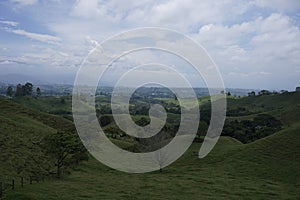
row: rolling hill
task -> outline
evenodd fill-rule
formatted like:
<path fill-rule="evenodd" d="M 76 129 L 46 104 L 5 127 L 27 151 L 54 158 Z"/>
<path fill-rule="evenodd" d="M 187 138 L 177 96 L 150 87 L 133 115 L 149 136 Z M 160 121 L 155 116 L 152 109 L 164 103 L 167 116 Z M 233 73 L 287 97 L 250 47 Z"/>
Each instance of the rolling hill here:
<path fill-rule="evenodd" d="M 75 171 L 61 179 L 56 179 L 37 184 L 16 187 L 15 191 L 5 193 L 4 199 L 133 199 L 300 199 L 300 173 L 300 104 L 300 93 L 289 93 L 285 94 L 228 99 L 228 109 L 234 109 L 238 107 L 242 107 L 249 111 L 249 115 L 237 116 L 230 116 L 229 119 L 236 119 L 253 118 L 256 114 L 266 113 L 276 116 L 283 122 L 284 126 L 282 130 L 266 137 L 247 144 L 243 144 L 233 138 L 222 136 L 213 150 L 208 156 L 202 159 L 198 159 L 198 153 L 201 143 L 194 143 L 181 158 L 171 165 L 163 169 L 162 173 L 156 172 L 141 174 L 127 174 L 109 168 L 92 158 L 88 162 L 84 163 Z M 20 140 L 16 146 L 13 142 L 5 146 L 6 150 L 2 153 L 3 148 L 1 145 L 1 156 L 11 157 L 20 154 L 24 151 L 32 152 L 25 146 L 18 150 L 21 142 L 31 146 L 29 138 L 38 138 L 39 135 L 59 129 L 73 126 L 71 122 L 60 117 L 27 108 L 7 100 L 1 100 L 0 104 L 1 112 L 1 138 L 9 137 L 7 141 L 16 141 Z M 1 160 L 6 165 L 1 165 L 0 174 L 14 175 L 9 172 L 9 162 Z M 11 136 L 7 136 L 7 132 L 11 132 Z M 122 146 L 122 140 L 117 142 Z"/>
<path fill-rule="evenodd" d="M 22 106 L 9 100 L 0 99 L 0 149 L 1 147 L 0 156 L 0 175 L 3 176 L 15 177 L 32 175 L 37 173 L 41 173 L 46 170 L 47 162 L 43 156 L 40 148 L 37 144 L 46 134 L 53 133 L 57 131 L 64 131 L 72 129 L 74 130 L 74 126 L 72 122 L 61 117 L 45 113 Z"/>

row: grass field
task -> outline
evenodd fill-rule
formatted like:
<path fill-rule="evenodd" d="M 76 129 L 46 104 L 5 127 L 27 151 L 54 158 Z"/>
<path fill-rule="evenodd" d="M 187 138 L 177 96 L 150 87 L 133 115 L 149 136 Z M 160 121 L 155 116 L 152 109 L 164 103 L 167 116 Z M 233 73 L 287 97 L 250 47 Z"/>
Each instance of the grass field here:
<path fill-rule="evenodd" d="M 299 188 L 300 147 L 296 141 L 299 141 L 299 134 L 291 128 L 289 131 L 283 131 L 263 140 L 252 143 L 253 144 L 244 145 L 230 138 L 221 138 L 217 146 L 210 155 L 203 159 L 197 159 L 197 153 L 201 144 L 193 144 L 187 153 L 172 165 L 164 169 L 162 173 L 156 172 L 144 174 L 128 174 L 116 171 L 104 166 L 96 160 L 92 159 L 88 162 L 83 164 L 79 169 L 61 180 L 54 180 L 39 184 L 29 185 L 23 188 L 17 188 L 16 191 L 9 193 L 5 199 L 217 199 L 297 199 L 300 197 Z"/>
<path fill-rule="evenodd" d="M 44 170 L 43 165 L 44 159 L 39 146 L 34 144 L 42 139 L 46 134 L 67 130 L 74 128 L 73 123 L 70 121 L 58 116 L 45 113 L 25 107 L 8 100 L 0 99 L 0 149 L 1 147 L 0 156 L 0 175 L 12 177 L 25 176 L 31 175 L 35 172 L 40 172 Z"/>
<path fill-rule="evenodd" d="M 249 111 L 266 112 L 278 117 L 284 122 L 284 129 L 272 135 L 248 144 L 243 144 L 231 137 L 221 137 L 217 145 L 209 155 L 202 159 L 198 159 L 198 153 L 201 143 L 194 143 L 184 155 L 174 163 L 163 169 L 163 173 L 157 172 L 142 174 L 129 174 L 110 169 L 91 157 L 89 161 L 82 164 L 74 171 L 60 179 L 55 179 L 31 185 L 27 185 L 23 188 L 16 186 L 15 190 L 5 192 L 3 199 L 129 199 L 300 199 L 300 117 L 299 94 L 292 93 L 273 96 L 248 97 L 237 99 L 233 98 L 228 101 L 228 105 L 232 110 L 235 106 L 246 107 Z M 0 175 L 17 176 L 9 172 L 10 166 L 8 161 L 13 157 L 19 158 L 25 150 L 24 155 L 35 154 L 35 149 L 29 149 L 23 146 L 21 150 L 17 148 L 23 142 L 29 146 L 28 135 L 44 134 L 68 126 L 72 126 L 71 122 L 60 117 L 33 110 L 2 99 L 0 103 L 1 113 L 1 120 L 0 137 L 12 142 L 6 146 L 1 146 L 1 160 Z M 119 146 L 128 147 L 128 144 L 118 140 Z M 238 119 L 254 117 L 252 116 L 234 117 Z M 3 133 L 13 133 L 10 138 Z M 22 160 L 30 160 L 29 155 Z M 13 143 L 19 139 L 19 143 Z"/>

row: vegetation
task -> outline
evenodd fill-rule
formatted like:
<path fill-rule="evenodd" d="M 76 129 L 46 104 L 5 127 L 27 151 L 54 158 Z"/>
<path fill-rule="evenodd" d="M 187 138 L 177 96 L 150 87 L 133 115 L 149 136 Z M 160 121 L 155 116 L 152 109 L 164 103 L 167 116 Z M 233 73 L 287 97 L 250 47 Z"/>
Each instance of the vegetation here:
<path fill-rule="evenodd" d="M 8 86 L 6 94 L 7 96 L 12 97 L 13 95 L 13 90 L 12 86 Z"/>
<path fill-rule="evenodd" d="M 22 96 L 28 96 L 32 95 L 33 89 L 33 84 L 28 82 L 24 85 L 20 84 L 17 85 L 16 90 L 15 96 L 17 97 Z"/>
<path fill-rule="evenodd" d="M 75 137 L 74 133 L 66 132 L 56 132 L 58 133 L 50 134 L 44 137 L 42 146 L 45 153 L 45 154 L 54 159 L 54 162 L 57 170 L 56 171 L 57 177 L 61 178 L 61 171 L 63 167 L 66 169 L 76 166 L 82 161 L 84 160 L 88 160 L 88 156 L 86 150 L 78 137 Z"/>
<path fill-rule="evenodd" d="M 162 173 L 155 172 L 144 174 L 128 174 L 110 169 L 93 159 L 86 163 L 82 164 L 80 168 L 64 179 L 51 181 L 40 184 L 36 184 L 22 188 L 17 188 L 16 191 L 7 194 L 6 199 L 60 199 L 64 200 L 71 199 L 197 199 L 201 198 L 208 199 L 298 199 L 300 194 L 298 189 L 299 187 L 299 147 L 298 142 L 300 138 L 296 127 L 278 133 L 270 137 L 250 144 L 244 145 L 228 137 L 221 137 L 215 149 L 205 159 L 198 159 L 196 155 L 201 145 L 197 143 L 193 144 L 183 157 L 170 166 L 165 168 Z"/>
<path fill-rule="evenodd" d="M 254 120 L 243 120 L 239 121 L 237 120 L 226 122 L 225 126 L 221 135 L 230 136 L 244 143 L 248 143 L 263 138 L 281 130 L 282 126 L 282 124 L 279 120 L 272 116 L 268 114 L 259 114 L 252 119 Z"/>
<path fill-rule="evenodd" d="M 3 199 L 197 199 L 201 198 L 208 199 L 299 199 L 300 175 L 299 171 L 300 165 L 300 123 L 300 93 L 285 92 L 280 94 L 255 95 L 239 98 L 228 96 L 228 115 L 222 135 L 213 151 L 203 159 L 198 159 L 198 152 L 210 121 L 210 102 L 208 97 L 199 98 L 201 114 L 197 139 L 183 156 L 173 164 L 163 169 L 161 173 L 155 172 L 144 174 L 128 174 L 113 170 L 100 163 L 90 156 L 88 162 L 80 162 L 87 158 L 78 139 L 74 133 L 75 131 L 71 116 L 71 96 L 55 97 L 46 97 L 42 96 L 38 98 L 27 96 L 15 98 L 11 100 L 0 99 L 0 177 L 12 177 L 16 178 L 29 175 L 46 174 L 52 171 L 59 173 L 71 170 L 71 174 L 39 184 L 28 185 L 23 188 L 16 187 L 15 191 L 6 191 Z M 138 140 L 128 136 L 117 127 L 109 110 L 109 96 L 101 95 L 96 98 L 96 106 L 99 122 L 112 142 L 124 149 L 135 152 L 143 152 L 150 151 L 149 144 L 155 142 L 154 149 L 165 145 L 174 136 L 179 124 L 180 114 L 169 111 L 179 106 L 176 98 L 148 98 L 146 102 L 144 98 L 136 98 L 131 101 L 132 105 L 131 112 L 133 120 L 139 125 L 144 126 L 150 123 L 148 113 L 143 111 L 143 107 L 155 102 L 169 108 L 167 123 L 161 132 L 151 140 Z M 161 154 L 156 161 L 160 162 Z M 65 156 L 65 160 L 60 159 Z"/>
<path fill-rule="evenodd" d="M 44 153 L 43 140 L 58 132 L 72 132 L 75 137 L 75 128 L 72 122 L 61 117 L 45 113 L 21 106 L 8 100 L 0 99 L 0 149 L 1 147 L 0 156 L 0 178 L 3 176 L 13 177 L 45 175 L 49 174 L 51 172 L 55 171 L 55 167 L 52 160 L 48 155 Z"/>

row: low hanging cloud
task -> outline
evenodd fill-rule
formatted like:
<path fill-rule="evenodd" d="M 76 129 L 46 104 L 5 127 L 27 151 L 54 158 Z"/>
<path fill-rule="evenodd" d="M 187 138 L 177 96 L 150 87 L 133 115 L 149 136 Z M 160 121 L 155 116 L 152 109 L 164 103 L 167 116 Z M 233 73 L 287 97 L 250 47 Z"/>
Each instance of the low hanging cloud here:
<path fill-rule="evenodd" d="M 18 22 L 5 20 L 0 20 L 0 24 L 1 24 L 14 27 L 18 26 L 20 24 Z"/>
<path fill-rule="evenodd" d="M 42 34 L 29 32 L 21 29 L 12 29 L 6 28 L 8 29 L 4 29 L 8 32 L 13 33 L 15 34 L 24 36 L 28 38 L 42 42 L 51 43 L 57 43 L 61 41 L 61 39 L 57 37 L 46 34 Z"/>

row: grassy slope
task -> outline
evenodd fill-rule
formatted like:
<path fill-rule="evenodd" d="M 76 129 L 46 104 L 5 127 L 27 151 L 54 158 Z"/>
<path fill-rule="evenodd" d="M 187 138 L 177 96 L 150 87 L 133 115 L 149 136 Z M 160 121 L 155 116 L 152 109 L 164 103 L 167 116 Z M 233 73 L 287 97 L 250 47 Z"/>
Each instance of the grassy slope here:
<path fill-rule="evenodd" d="M 205 159 L 198 159 L 197 154 L 201 144 L 193 144 L 184 156 L 170 166 L 164 169 L 163 173 L 156 172 L 144 174 L 127 174 L 110 169 L 93 159 L 82 165 L 80 169 L 61 180 L 56 180 L 15 189 L 16 191 L 9 193 L 6 199 L 214 199 L 218 198 L 227 199 L 300 199 L 299 189 L 300 185 L 300 130 L 299 93 L 291 96 L 277 96 L 255 97 L 251 100 L 244 98 L 237 100 L 233 100 L 235 105 L 247 106 L 256 109 L 257 105 L 262 102 L 266 105 L 272 107 L 269 111 L 279 115 L 286 125 L 285 129 L 266 138 L 244 145 L 231 138 L 221 137 L 216 147 Z"/>
<path fill-rule="evenodd" d="M 251 119 L 259 113 L 267 113 L 275 116 L 281 120 L 287 125 L 290 123 L 296 121 L 289 119 L 293 116 L 285 116 L 288 115 L 292 115 L 299 119 L 296 111 L 300 111 L 300 93 L 288 93 L 276 95 L 269 95 L 249 97 L 237 98 L 228 98 L 227 103 L 228 109 L 234 109 L 238 107 L 242 107 L 245 108 L 251 112 L 256 113 L 254 114 L 241 117 L 228 117 L 229 120 L 236 119 Z"/>
<path fill-rule="evenodd" d="M 52 133 L 58 130 L 65 130 L 72 129 L 74 125 L 70 121 L 57 116 L 51 115 L 27 108 L 7 100 L 0 99 L 0 149 L 1 147 L 0 156 L 0 176 L 14 176 L 14 177 L 31 175 L 35 171 L 42 171 L 44 159 L 40 148 L 34 143 L 41 140 L 41 138 L 47 134 Z"/>
<path fill-rule="evenodd" d="M 70 96 L 58 97 L 52 96 L 50 97 L 40 97 L 36 98 L 32 97 L 22 97 L 14 98 L 14 101 L 25 106 L 38 110 L 49 113 L 66 112 L 64 113 L 71 112 L 71 98 Z M 62 99 L 64 99 L 64 103 L 62 103 Z"/>
<path fill-rule="evenodd" d="M 272 198 L 279 199 L 297 199 L 300 195 L 298 191 L 299 183 L 299 154 L 300 150 L 299 146 L 295 141 L 300 138 L 296 131 L 291 133 L 282 131 L 266 139 L 247 145 L 243 145 L 238 142 L 226 137 L 220 139 L 219 143 L 209 156 L 203 159 L 198 159 L 196 155 L 201 144 L 193 144 L 187 153 L 172 165 L 164 169 L 163 173 L 156 172 L 144 174 L 127 174 L 110 169 L 93 159 L 83 165 L 80 170 L 62 180 L 56 180 L 25 187 L 9 194 L 6 199 L 40 199 L 214 199 L 218 198 L 229 199 L 268 199 Z M 284 151 L 276 146 L 280 145 Z M 283 146 L 281 140 L 285 141 Z"/>

